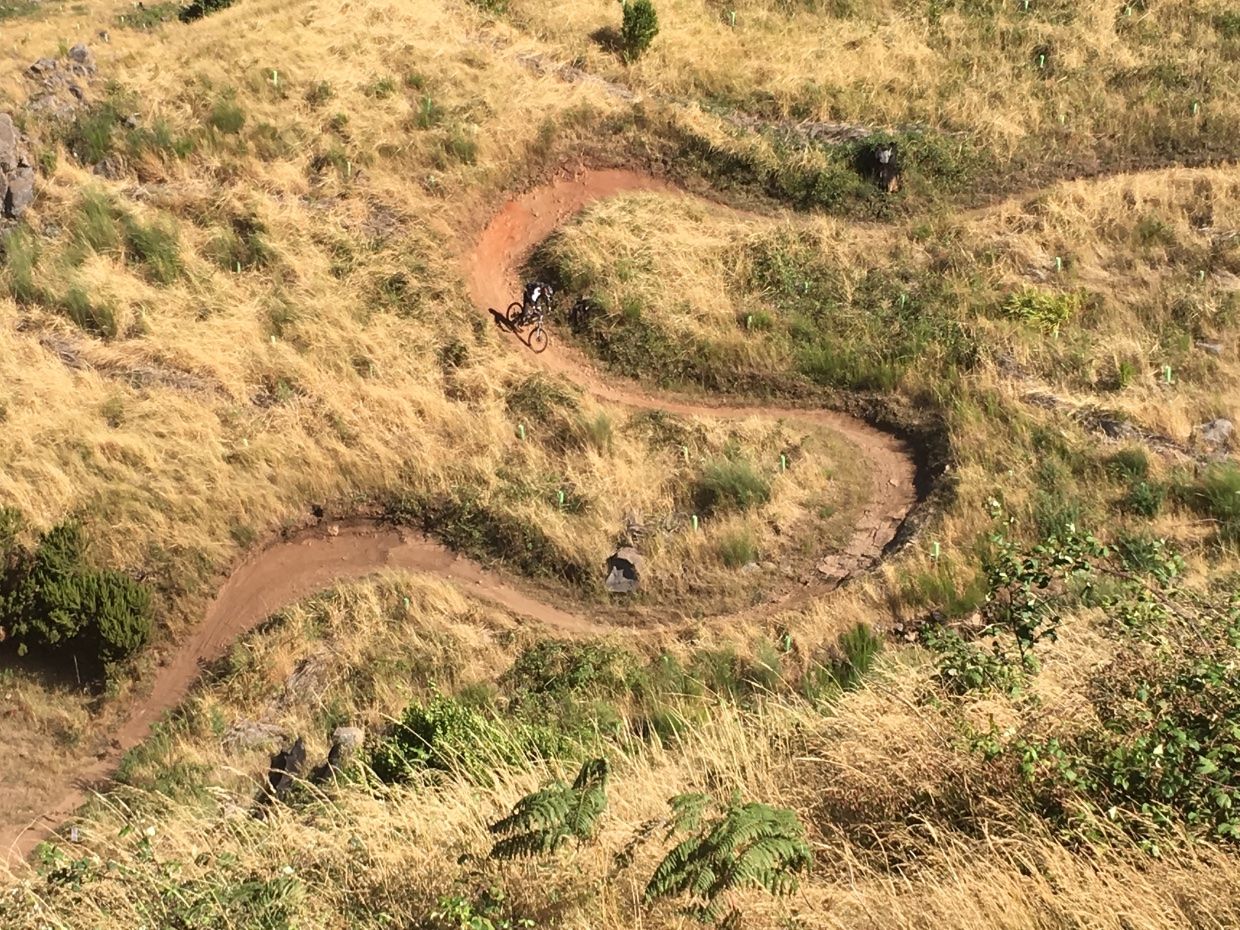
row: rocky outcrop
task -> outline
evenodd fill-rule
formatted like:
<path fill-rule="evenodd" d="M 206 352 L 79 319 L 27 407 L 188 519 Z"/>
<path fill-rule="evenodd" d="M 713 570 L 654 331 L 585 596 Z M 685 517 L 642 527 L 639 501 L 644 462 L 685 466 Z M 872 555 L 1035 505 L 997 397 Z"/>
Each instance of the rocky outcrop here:
<path fill-rule="evenodd" d="M 1225 418 L 1216 418 L 1216 419 L 1203 423 L 1193 429 L 1193 439 L 1200 445 L 1212 451 L 1222 450 L 1228 446 L 1235 431 L 1234 423 L 1230 420 Z"/>
<path fill-rule="evenodd" d="M 0 214 L 9 218 L 19 217 L 33 201 L 35 173 L 28 149 L 9 114 L 0 112 Z"/>
<path fill-rule="evenodd" d="M 73 113 L 88 100 L 85 84 L 89 84 L 97 75 L 97 64 L 94 54 L 86 45 L 79 43 L 71 48 L 63 62 L 50 58 L 39 58 L 27 68 L 27 76 L 41 88 L 31 96 L 28 106 L 32 111 L 66 119 L 72 117 Z"/>

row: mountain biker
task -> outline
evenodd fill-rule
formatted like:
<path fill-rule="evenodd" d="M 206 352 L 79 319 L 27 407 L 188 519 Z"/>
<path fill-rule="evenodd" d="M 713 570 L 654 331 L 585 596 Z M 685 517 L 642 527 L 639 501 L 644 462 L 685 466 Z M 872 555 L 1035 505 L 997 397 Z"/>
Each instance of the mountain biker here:
<path fill-rule="evenodd" d="M 522 320 L 526 323 L 535 323 L 540 321 L 545 311 L 549 306 L 554 293 L 553 288 L 544 282 L 532 281 L 526 284 L 523 295 L 522 306 Z"/>

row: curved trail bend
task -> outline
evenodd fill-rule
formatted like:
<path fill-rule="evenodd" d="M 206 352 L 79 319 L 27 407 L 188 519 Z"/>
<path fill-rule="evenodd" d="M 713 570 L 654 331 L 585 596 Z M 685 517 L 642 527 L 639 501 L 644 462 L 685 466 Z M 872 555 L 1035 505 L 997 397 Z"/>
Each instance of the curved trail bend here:
<path fill-rule="evenodd" d="M 0 825 L 0 847 L 11 861 L 27 857 L 38 842 L 48 838 L 115 770 L 123 755 L 146 737 L 152 724 L 182 701 L 204 664 L 220 656 L 231 642 L 281 608 L 330 587 L 387 569 L 432 573 L 449 580 L 481 598 L 552 627 L 576 634 L 601 633 L 608 627 L 535 598 L 419 533 L 359 518 L 327 531 L 319 527 L 262 550 L 236 568 L 217 592 L 198 628 L 157 672 L 151 693 L 132 709 L 104 754 L 75 771 L 72 784 L 52 808 L 28 823 Z M 833 411 L 762 405 L 716 405 L 679 395 L 650 392 L 635 384 L 602 379 L 586 360 L 561 344 L 543 354 L 529 356 L 534 363 L 565 377 L 602 400 L 638 409 L 657 409 L 681 415 L 733 418 L 757 416 L 800 421 L 841 434 L 870 464 L 871 491 L 848 545 L 819 566 L 831 588 L 853 573 L 875 565 L 916 502 L 914 461 L 901 441 L 859 420 Z M 517 272 L 530 251 L 561 225 L 591 203 L 631 191 L 674 191 L 666 182 L 633 171 L 581 169 L 511 200 L 492 218 L 465 259 L 470 293 L 480 312 L 505 307 L 519 290 Z"/>

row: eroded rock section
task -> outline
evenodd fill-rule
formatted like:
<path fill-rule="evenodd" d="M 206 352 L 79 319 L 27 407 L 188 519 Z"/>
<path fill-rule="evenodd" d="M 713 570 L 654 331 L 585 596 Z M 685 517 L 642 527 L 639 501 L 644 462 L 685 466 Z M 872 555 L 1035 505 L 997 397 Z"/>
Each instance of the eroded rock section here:
<path fill-rule="evenodd" d="M 35 173 L 28 147 L 9 114 L 0 112 L 0 212 L 6 218 L 16 218 L 22 215 L 34 199 L 34 185 Z"/>

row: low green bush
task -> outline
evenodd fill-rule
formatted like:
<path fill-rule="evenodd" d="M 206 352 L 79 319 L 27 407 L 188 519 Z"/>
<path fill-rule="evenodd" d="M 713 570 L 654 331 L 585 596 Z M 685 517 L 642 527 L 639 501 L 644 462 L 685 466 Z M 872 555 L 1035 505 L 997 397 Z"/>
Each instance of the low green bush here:
<path fill-rule="evenodd" d="M 1191 503 L 1199 512 L 1215 521 L 1217 528 L 1217 538 L 1226 545 L 1240 545 L 1240 464 L 1230 461 L 1213 464 L 1196 480 L 1188 496 Z"/>
<path fill-rule="evenodd" d="M 1002 310 L 1005 315 L 1036 325 L 1050 331 L 1056 331 L 1080 310 L 1082 303 L 1081 295 L 1074 293 L 1056 293 L 1033 288 L 1026 288 L 1010 295 L 1002 306 Z"/>
<path fill-rule="evenodd" d="M 78 523 L 59 524 L 42 536 L 33 552 L 19 548 L 11 555 L 0 583 L 0 625 L 15 642 L 21 655 L 34 650 L 53 655 L 70 652 L 91 669 L 128 658 L 149 640 L 152 622 L 151 595 L 145 587 L 117 571 L 91 569 L 86 560 L 87 538 Z"/>
<path fill-rule="evenodd" d="M 759 551 L 752 532 L 745 527 L 726 534 L 720 538 L 717 544 L 717 550 L 721 561 L 728 568 L 739 568 L 757 561 L 759 556 Z"/>
<path fill-rule="evenodd" d="M 181 9 L 179 16 L 181 22 L 188 23 L 220 11 L 231 6 L 234 0 L 191 0 L 193 1 Z"/>
<path fill-rule="evenodd" d="M 623 7 L 621 34 L 621 49 L 626 60 L 635 61 L 644 54 L 659 32 L 658 16 L 651 0 L 625 0 Z"/>
<path fill-rule="evenodd" d="M 693 502 L 699 513 L 704 516 L 724 510 L 744 511 L 766 503 L 770 498 L 771 491 L 769 482 L 747 460 L 736 458 L 721 458 L 707 463 L 695 484 L 693 492 Z"/>
<path fill-rule="evenodd" d="M 428 769 L 460 773 L 476 781 L 488 782 L 494 769 L 519 762 L 526 757 L 507 729 L 492 717 L 453 698 L 440 695 L 427 702 L 414 702 L 408 707 L 395 728 L 373 751 L 370 764 L 376 775 L 386 783 L 406 782 L 418 772 Z"/>

